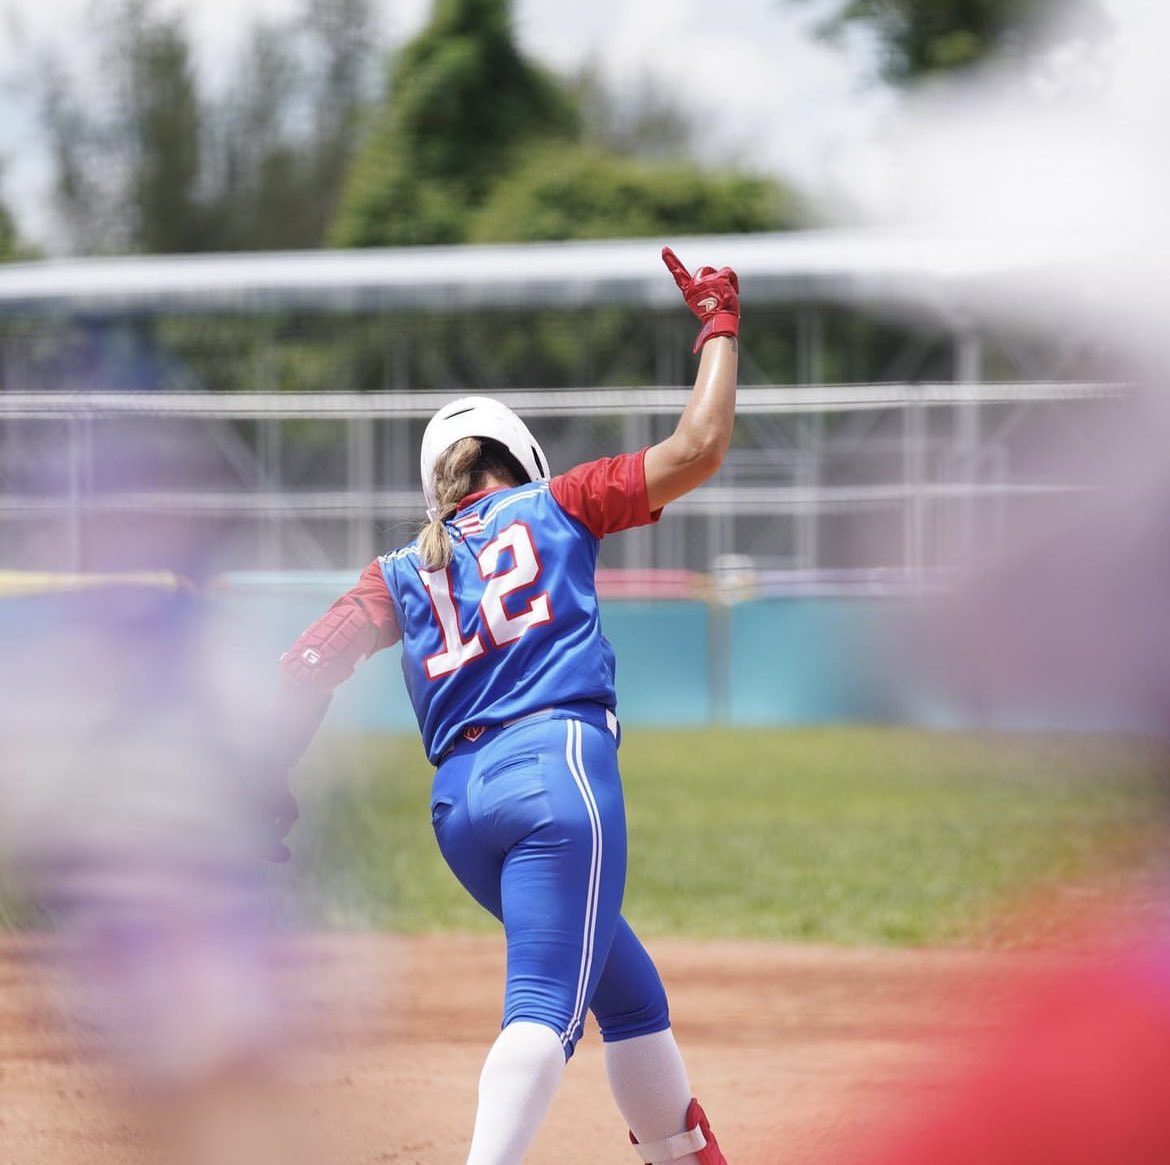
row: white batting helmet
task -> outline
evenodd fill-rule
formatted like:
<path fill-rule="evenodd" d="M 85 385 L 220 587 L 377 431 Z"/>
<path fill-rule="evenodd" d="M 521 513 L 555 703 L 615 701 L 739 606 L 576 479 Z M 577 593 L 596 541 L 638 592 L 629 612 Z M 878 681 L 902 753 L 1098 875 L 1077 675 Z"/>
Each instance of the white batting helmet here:
<path fill-rule="evenodd" d="M 512 410 L 495 399 L 479 396 L 468 396 L 452 401 L 438 410 L 428 423 L 422 439 L 420 465 L 423 490 L 429 519 L 433 521 L 438 512 L 438 502 L 435 490 L 435 465 L 441 454 L 453 444 L 466 437 L 488 438 L 497 441 L 507 449 L 531 481 L 547 480 L 549 476 L 548 463 L 542 449 L 520 417 Z"/>

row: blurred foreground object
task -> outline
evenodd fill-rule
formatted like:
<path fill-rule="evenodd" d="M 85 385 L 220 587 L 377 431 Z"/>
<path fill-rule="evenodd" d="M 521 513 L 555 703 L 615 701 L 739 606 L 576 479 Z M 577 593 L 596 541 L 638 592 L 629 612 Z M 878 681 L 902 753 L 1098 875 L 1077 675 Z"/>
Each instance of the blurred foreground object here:
<path fill-rule="evenodd" d="M 910 1113 L 901 1130 L 883 1138 L 880 1150 L 841 1157 L 841 1165 L 1058 1165 L 1160 1165 L 1170 1160 L 1170 943 L 1164 933 L 1130 950 L 1076 957 L 1032 985 L 1010 1007 L 1001 1032 L 972 1064 L 933 1079 L 923 1111 Z"/>
<path fill-rule="evenodd" d="M 1051 51 L 1046 71 L 992 71 L 970 86 L 919 93 L 886 160 L 885 180 L 870 183 L 862 198 L 874 220 L 940 232 L 981 229 L 1002 237 L 1047 237 L 1073 260 L 1067 279 L 1021 280 L 1011 292 L 969 304 L 973 319 L 1015 318 L 1020 329 L 1042 337 L 1094 334 L 1124 356 L 1117 371 L 1138 386 L 1123 417 L 1078 434 L 1064 424 L 1036 436 L 1028 461 L 1042 471 L 1074 453 L 1091 466 L 1092 490 L 1069 490 L 1062 510 L 1029 516 L 995 552 L 985 549 L 922 619 L 915 645 L 932 658 L 939 687 L 983 724 L 1024 728 L 1040 723 L 1074 733 L 1106 729 L 1152 738 L 1162 748 L 1170 738 L 1170 483 L 1166 454 L 1170 425 L 1170 360 L 1162 307 L 1170 277 L 1164 198 L 1170 181 L 1162 139 L 1170 92 L 1163 51 L 1170 18 L 1164 7 L 1134 0 L 1112 0 L 1110 34 L 1079 53 Z M 1151 1165 L 1170 1161 L 1170 889 L 1164 868 L 1134 930 L 1123 931 L 1115 915 L 1094 927 L 1087 942 L 994 1017 L 999 1033 L 971 1062 L 931 1077 L 924 1102 L 876 1151 L 859 1150 L 844 1160 L 865 1165 Z M 1084 19 L 1094 6 L 1068 4 L 1068 13 Z M 1170 826 L 1166 806 L 1153 829 Z"/>
<path fill-rule="evenodd" d="M 265 688 L 207 618 L 200 597 L 179 579 L 73 579 L 70 587 L 21 601 L 21 625 L 10 629 L 17 648 L 0 660 L 0 720 L 5 746 L 0 778 L 0 846 L 19 889 L 54 929 L 67 1001 L 79 1043 L 115 1070 L 121 1091 L 146 1103 L 149 1123 L 158 1125 L 161 1152 L 188 1163 L 275 1160 L 276 1123 L 267 1118 L 289 1020 L 278 994 L 269 884 L 261 854 L 269 786 L 262 713 Z"/>

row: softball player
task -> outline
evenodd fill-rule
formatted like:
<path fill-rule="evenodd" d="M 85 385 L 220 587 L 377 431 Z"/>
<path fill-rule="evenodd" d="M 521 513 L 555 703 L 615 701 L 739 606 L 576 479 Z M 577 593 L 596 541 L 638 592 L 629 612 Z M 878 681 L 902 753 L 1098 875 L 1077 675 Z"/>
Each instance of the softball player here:
<path fill-rule="evenodd" d="M 738 281 L 731 269 L 700 268 L 692 277 L 667 247 L 663 259 L 702 326 L 694 347 L 700 358 L 695 388 L 671 437 L 645 450 L 584 464 L 552 479 L 542 449 L 519 417 L 495 400 L 471 396 L 446 405 L 429 421 L 421 447 L 421 476 L 430 521 L 413 543 L 382 557 L 282 657 L 284 704 L 315 730 L 334 688 L 362 658 L 401 639 L 405 680 L 435 774 L 431 802 L 434 831 L 442 854 L 464 887 L 505 925 L 507 970 L 502 1030 L 484 1062 L 468 1165 L 514 1165 L 522 1158 L 549 1106 L 591 1008 L 603 1036 L 608 1079 L 643 1161 L 726 1165 L 687 1078 L 670 1026 L 667 999 L 652 960 L 620 913 L 626 868 L 626 832 L 619 766 L 613 652 L 601 631 L 594 577 L 600 538 L 658 520 L 664 506 L 716 472 L 731 438 L 737 370 Z M 281 837 L 296 815 L 291 808 L 278 813 Z M 289 854 L 275 837 L 272 858 Z"/>

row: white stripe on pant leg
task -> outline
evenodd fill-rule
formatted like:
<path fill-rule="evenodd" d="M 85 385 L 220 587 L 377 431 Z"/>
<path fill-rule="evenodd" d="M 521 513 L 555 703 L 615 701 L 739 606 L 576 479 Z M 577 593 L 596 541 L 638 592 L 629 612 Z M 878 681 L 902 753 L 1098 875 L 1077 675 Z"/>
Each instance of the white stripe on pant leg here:
<path fill-rule="evenodd" d="M 577 771 L 581 778 L 583 795 L 590 815 L 594 846 L 590 877 L 590 884 L 593 889 L 591 914 L 587 914 L 586 931 L 588 946 L 588 961 L 583 966 L 580 980 L 578 1003 L 576 1010 L 576 1023 L 579 1028 L 583 1027 L 584 1015 L 586 1008 L 586 995 L 595 949 L 596 930 L 600 893 L 602 842 L 600 812 L 586 774 L 583 759 L 583 723 L 578 720 L 575 724 L 575 756 Z"/>
<path fill-rule="evenodd" d="M 566 763 L 584 801 L 591 828 L 592 848 L 587 889 L 581 964 L 579 970 L 577 994 L 572 1015 L 561 1039 L 565 1047 L 571 1042 L 575 1028 L 582 1024 L 586 1007 L 586 994 L 593 960 L 601 876 L 602 842 L 600 813 L 584 770 L 581 740 L 581 722 L 567 719 Z"/>
<path fill-rule="evenodd" d="M 583 939 L 581 960 L 579 966 L 577 992 L 572 1010 L 565 1029 L 560 1034 L 561 1044 L 567 1046 L 571 1038 L 582 989 L 581 985 L 588 958 L 588 930 L 592 909 L 591 896 L 595 867 L 596 851 L 594 845 L 591 856 L 586 898 L 585 927 L 585 934 Z M 574 731 L 576 722 L 572 719 L 566 719 L 566 740 L 565 759 L 568 770 L 579 790 L 581 789 L 581 781 L 575 764 Z"/>
<path fill-rule="evenodd" d="M 592 845 L 589 876 L 586 889 L 584 934 L 581 938 L 581 960 L 577 980 L 577 997 L 573 1004 L 573 1013 L 561 1038 L 567 1047 L 572 1039 L 573 1031 L 584 1018 L 585 1008 L 585 992 L 593 962 L 593 938 L 597 928 L 597 902 L 600 886 L 600 853 L 601 843 L 599 815 L 580 755 L 581 726 L 579 721 L 569 721 L 566 735 L 565 758 L 570 773 L 585 803 L 585 813 L 589 816 Z"/>
<path fill-rule="evenodd" d="M 586 1008 L 586 994 L 594 956 L 597 914 L 600 894 L 602 840 L 599 810 L 586 774 L 582 755 L 583 723 L 571 720 L 573 749 L 572 760 L 576 762 L 570 769 L 582 794 L 590 821 L 593 847 L 590 867 L 583 946 L 583 957 L 579 975 L 578 992 L 573 1017 L 567 1030 L 567 1036 L 571 1040 L 574 1029 L 582 1027 Z"/>

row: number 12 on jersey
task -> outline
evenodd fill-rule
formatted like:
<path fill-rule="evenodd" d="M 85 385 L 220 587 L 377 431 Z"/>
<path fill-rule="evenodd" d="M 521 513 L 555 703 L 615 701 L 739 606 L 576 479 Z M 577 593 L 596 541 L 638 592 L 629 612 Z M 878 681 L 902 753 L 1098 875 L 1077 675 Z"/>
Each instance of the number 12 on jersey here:
<path fill-rule="evenodd" d="M 485 583 L 478 607 L 493 649 L 497 649 L 517 641 L 531 628 L 552 621 L 552 612 L 548 592 L 542 593 L 529 600 L 524 610 L 510 615 L 503 601 L 516 591 L 535 583 L 541 575 L 542 565 L 529 528 L 523 521 L 511 524 L 482 548 L 476 559 L 480 576 Z M 427 677 L 432 680 L 447 676 L 488 651 L 478 631 L 469 638 L 463 636 L 451 583 L 450 567 L 443 570 L 420 571 L 421 581 L 427 589 L 444 644 L 443 650 L 426 658 L 424 664 Z M 500 560 L 510 551 L 512 565 L 501 571 Z"/>

